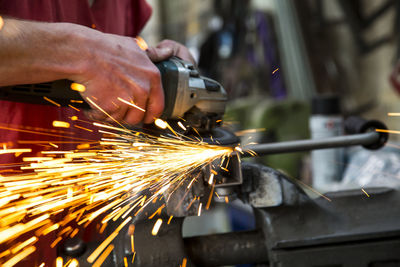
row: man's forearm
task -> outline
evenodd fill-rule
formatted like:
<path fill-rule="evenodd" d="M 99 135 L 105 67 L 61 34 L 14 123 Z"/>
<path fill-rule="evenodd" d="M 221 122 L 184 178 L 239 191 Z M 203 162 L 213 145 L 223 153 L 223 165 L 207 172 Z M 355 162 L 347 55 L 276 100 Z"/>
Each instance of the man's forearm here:
<path fill-rule="evenodd" d="M 89 53 L 83 44 L 87 35 L 93 30 L 85 27 L 68 23 L 43 23 L 17 20 L 9 18 L 3 18 L 4 24 L 0 32 L 0 86 L 29 83 L 36 83 L 68 78 L 78 75 L 85 67 L 84 55 Z"/>

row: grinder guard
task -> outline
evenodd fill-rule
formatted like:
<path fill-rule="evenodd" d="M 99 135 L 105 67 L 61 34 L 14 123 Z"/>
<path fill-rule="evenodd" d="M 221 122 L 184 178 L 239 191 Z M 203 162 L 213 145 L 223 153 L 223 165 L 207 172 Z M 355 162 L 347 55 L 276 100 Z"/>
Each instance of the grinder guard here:
<path fill-rule="evenodd" d="M 177 120 L 182 118 L 191 126 L 203 131 L 208 131 L 212 128 L 219 125 L 217 121 L 221 120 L 225 110 L 225 105 L 227 98 L 224 88 L 217 82 L 211 79 L 200 76 L 198 71 L 193 64 L 182 60 L 176 57 L 173 57 L 168 60 L 156 64 L 160 71 L 165 95 L 165 109 L 162 118 Z"/>

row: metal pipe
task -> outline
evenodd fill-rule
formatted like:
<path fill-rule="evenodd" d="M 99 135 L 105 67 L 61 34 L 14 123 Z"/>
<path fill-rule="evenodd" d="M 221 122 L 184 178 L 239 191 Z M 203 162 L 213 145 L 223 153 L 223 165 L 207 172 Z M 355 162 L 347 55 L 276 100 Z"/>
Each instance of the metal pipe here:
<path fill-rule="evenodd" d="M 289 153 L 303 151 L 307 151 L 311 150 L 344 147 L 358 145 L 370 145 L 380 141 L 380 134 L 376 132 L 366 132 L 368 133 L 350 135 L 346 136 L 341 136 L 329 138 L 291 141 L 286 142 L 270 143 L 248 146 L 243 157 L 247 157 L 252 155 L 248 151 L 253 151 L 259 156 L 271 154 L 285 153 Z"/>
<path fill-rule="evenodd" d="M 220 266 L 242 264 L 247 264 L 268 263 L 268 259 L 266 242 L 263 233 L 257 230 L 251 230 L 253 231 L 234 232 L 230 233 L 184 238 L 185 248 L 190 260 L 197 266 L 209 267 L 214 266 Z"/>

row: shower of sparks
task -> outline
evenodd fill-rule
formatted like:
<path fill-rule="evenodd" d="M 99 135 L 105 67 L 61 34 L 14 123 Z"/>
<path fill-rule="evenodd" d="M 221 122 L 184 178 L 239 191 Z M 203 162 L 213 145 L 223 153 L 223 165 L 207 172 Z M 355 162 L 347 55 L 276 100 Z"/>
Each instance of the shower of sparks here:
<path fill-rule="evenodd" d="M 0 249 L 0 266 L 12 266 L 35 252 L 37 242 L 50 233 L 55 237 L 48 246 L 54 247 L 65 238 L 74 236 L 82 229 L 97 219 L 101 221 L 103 231 L 109 221 L 120 221 L 119 225 L 88 258 L 88 262 L 99 266 L 113 250 L 112 242 L 121 230 L 132 222 L 134 217 L 149 204 L 155 201 L 165 194 L 170 194 L 188 178 L 193 171 L 197 171 L 204 166 L 219 158 L 228 159 L 235 148 L 212 145 L 197 141 L 187 141 L 172 135 L 156 137 L 139 132 L 99 123 L 93 123 L 104 136 L 98 143 L 81 142 L 81 149 L 66 151 L 43 151 L 38 157 L 24 157 L 20 173 L 0 176 Z M 0 153 L 19 153 L 30 152 L 32 149 L 8 149 L 4 147 Z M 152 233 L 157 234 L 163 221 L 158 218 Z M 164 121 L 159 120 L 161 126 L 171 127 Z M 58 266 L 64 266 L 60 257 L 57 262 Z M 156 215 L 160 214 L 163 207 L 161 205 Z M 200 203 L 198 214 L 200 216 L 202 204 Z M 54 149 L 56 141 L 52 142 Z"/>
<path fill-rule="evenodd" d="M 279 69 L 280 68 L 276 68 L 272 73 L 273 74 L 275 74 Z"/>

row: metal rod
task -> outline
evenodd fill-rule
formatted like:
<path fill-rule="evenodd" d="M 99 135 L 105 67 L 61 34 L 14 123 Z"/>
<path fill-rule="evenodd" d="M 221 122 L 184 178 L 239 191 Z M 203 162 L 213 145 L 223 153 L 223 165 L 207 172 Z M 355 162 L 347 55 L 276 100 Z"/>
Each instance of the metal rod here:
<path fill-rule="evenodd" d="M 190 260 L 197 266 L 209 267 L 212 266 L 220 266 L 242 264 L 247 264 L 268 263 L 268 259 L 267 248 L 265 238 L 262 232 L 258 230 L 251 230 L 253 231 L 236 232 L 203 236 L 184 238 L 185 248 Z"/>
<path fill-rule="evenodd" d="M 294 141 L 261 144 L 249 146 L 246 149 L 244 157 L 252 156 L 248 151 L 253 151 L 259 156 L 271 154 L 285 153 L 289 153 L 303 151 L 307 151 L 311 150 L 344 147 L 358 145 L 370 145 L 380 140 L 380 134 L 376 132 L 369 132 L 367 133 L 350 135 L 346 136 L 341 136 L 329 138 L 319 139 L 300 140 Z"/>

